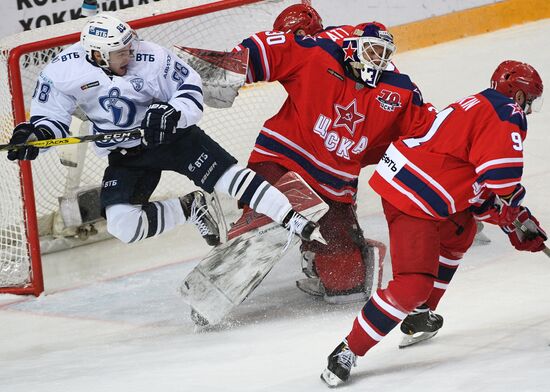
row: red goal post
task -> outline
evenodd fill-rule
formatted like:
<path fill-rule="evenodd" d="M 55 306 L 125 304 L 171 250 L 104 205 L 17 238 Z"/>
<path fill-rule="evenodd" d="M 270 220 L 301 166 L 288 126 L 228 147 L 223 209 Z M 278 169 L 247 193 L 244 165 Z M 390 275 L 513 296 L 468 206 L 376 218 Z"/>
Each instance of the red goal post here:
<path fill-rule="evenodd" d="M 44 289 L 41 260 L 41 253 L 84 244 L 74 233 L 58 230 L 59 223 L 58 200 L 66 191 L 70 169 L 60 164 L 57 150 L 42 154 L 33 162 L 10 163 L 4 155 L 0 159 L 0 293 L 40 295 Z M 291 4 L 310 1 L 272 0 L 227 0 L 208 3 L 204 0 L 185 1 L 187 8 L 182 9 L 180 0 L 164 0 L 160 2 L 119 11 L 117 15 L 136 29 L 140 37 L 170 48 L 175 44 L 219 50 L 229 50 L 243 39 L 257 31 L 269 30 L 278 13 Z M 66 46 L 78 41 L 85 18 L 14 35 L 0 40 L 0 143 L 8 143 L 14 125 L 27 119 L 36 79 L 41 69 Z M 277 84 L 266 84 L 259 87 L 243 89 L 231 109 L 207 109 L 200 125 L 242 162 L 246 160 L 262 123 L 276 111 L 286 96 Z M 96 186 L 100 185 L 106 159 L 97 158 L 89 148 L 78 178 L 79 186 Z M 193 189 L 193 185 L 180 175 L 164 174 L 153 198 L 164 198 L 182 194 Z M 71 131 L 78 130 L 78 125 L 72 124 Z M 97 239 L 106 238 L 98 234 Z"/>

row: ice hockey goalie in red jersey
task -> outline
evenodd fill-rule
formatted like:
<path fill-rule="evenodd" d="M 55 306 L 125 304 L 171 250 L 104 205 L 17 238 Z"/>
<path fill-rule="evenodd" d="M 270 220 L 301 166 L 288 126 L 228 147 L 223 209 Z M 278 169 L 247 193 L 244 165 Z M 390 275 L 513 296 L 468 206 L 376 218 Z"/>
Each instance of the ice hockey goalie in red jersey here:
<path fill-rule="evenodd" d="M 391 144 L 380 161 L 369 182 L 375 191 L 380 194 L 389 229 L 393 276 L 386 289 L 377 291 L 359 313 L 348 336 L 329 357 L 327 368 L 321 376 L 332 387 L 347 380 L 351 366 L 357 355 L 362 356 L 403 320 L 401 331 L 413 334 L 417 332 L 435 333 L 442 325 L 442 318 L 432 312 L 454 272 L 455 265 L 451 258 L 441 257 L 443 250 L 451 255 L 463 253 L 471 246 L 475 233 L 474 213 L 491 223 L 500 224 L 517 250 L 542 251 L 547 238 L 545 233 L 527 208 L 520 206 L 526 190 L 520 183 L 523 170 L 523 144 L 527 129 L 526 117 L 537 104 L 543 90 L 542 82 L 536 70 L 529 65 L 515 61 L 506 61 L 497 68 L 491 80 L 491 88 L 459 100 L 437 114 L 435 121 L 420 135 L 413 137 L 403 137 Z"/>
<path fill-rule="evenodd" d="M 320 15 L 312 6 L 304 4 L 294 4 L 284 9 L 277 17 L 274 22 L 273 27 L 273 31 L 281 31 L 285 33 L 291 33 L 298 36 L 304 36 L 309 35 L 316 39 L 320 38 L 329 39 L 337 43 L 341 44 L 343 39 L 350 37 L 356 29 L 363 29 L 365 24 L 373 24 L 377 26 L 382 30 L 387 30 L 386 26 L 379 22 L 374 21 L 355 26 L 351 25 L 331 26 L 325 28 Z M 394 64 L 390 62 L 386 69 L 396 71 Z"/>
<path fill-rule="evenodd" d="M 390 72 L 384 72 L 395 50 L 392 35 L 375 24 L 364 24 L 340 45 L 330 40 L 296 36 L 279 32 L 261 32 L 245 40 L 237 49 L 245 47 L 250 51 L 248 82 L 263 81 L 279 81 L 288 93 L 288 97 L 279 112 L 265 123 L 258 137 L 249 161 L 249 166 L 268 176 L 268 181 L 275 181 L 285 172 L 291 170 L 301 175 L 330 205 L 330 211 L 322 219 L 327 223 L 324 235 L 329 245 L 311 248 L 316 254 L 316 270 L 326 290 L 326 301 L 357 292 L 359 300 L 365 298 L 365 267 L 361 254 L 363 248 L 361 235 L 353 209 L 359 174 L 363 166 L 377 162 L 391 141 L 396 140 L 404 129 L 413 134 L 433 121 L 434 115 L 423 103 L 420 93 L 407 75 Z"/>

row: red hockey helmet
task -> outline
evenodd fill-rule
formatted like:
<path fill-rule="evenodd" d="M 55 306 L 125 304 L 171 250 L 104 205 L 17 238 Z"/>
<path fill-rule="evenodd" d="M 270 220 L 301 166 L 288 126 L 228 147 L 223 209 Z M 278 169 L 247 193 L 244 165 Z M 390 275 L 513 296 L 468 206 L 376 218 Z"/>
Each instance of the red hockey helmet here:
<path fill-rule="evenodd" d="M 528 113 L 531 108 L 535 111 L 538 111 L 542 102 L 541 98 L 543 91 L 543 83 L 539 74 L 531 65 L 517 61 L 511 60 L 506 60 L 499 65 L 494 72 L 491 78 L 491 87 L 501 93 L 513 99 L 518 91 L 522 91 L 526 97 L 526 102 L 524 108 Z"/>
<path fill-rule="evenodd" d="M 294 4 L 283 10 L 275 20 L 273 26 L 274 30 L 279 31 L 296 33 L 297 30 L 302 29 L 308 35 L 313 35 L 323 30 L 322 18 L 314 8 L 308 5 L 302 4 Z"/>

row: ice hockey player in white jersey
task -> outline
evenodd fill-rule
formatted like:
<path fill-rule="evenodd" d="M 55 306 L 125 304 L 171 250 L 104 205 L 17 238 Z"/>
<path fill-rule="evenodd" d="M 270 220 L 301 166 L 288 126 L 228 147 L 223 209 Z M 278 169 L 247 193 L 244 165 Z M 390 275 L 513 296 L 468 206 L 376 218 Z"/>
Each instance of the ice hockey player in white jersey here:
<path fill-rule="evenodd" d="M 199 187 L 208 192 L 216 191 L 228 194 L 281 224 L 307 241 L 319 237 L 317 225 L 294 211 L 286 197 L 253 171 L 238 165 L 236 160 L 196 125 L 203 115 L 203 98 L 201 79 L 196 72 L 172 52 L 154 43 L 138 40 L 136 32 L 127 24 L 109 13 L 101 13 L 89 19 L 82 31 L 80 42 L 68 47 L 52 60 L 40 74 L 32 100 L 30 121 L 19 124 L 14 130 L 10 143 L 17 144 L 30 141 L 67 137 L 73 112 L 80 106 L 93 125 L 92 130 L 94 134 L 142 128 L 145 134 L 141 139 L 95 142 L 95 148 L 99 156 L 108 156 L 108 165 L 104 174 L 101 193 L 101 208 L 106 218 L 108 231 L 123 242 L 129 243 L 158 235 L 186 222 L 193 222 L 210 245 L 219 244 L 219 230 L 201 191 L 196 191 L 182 197 L 152 202 L 148 200 L 159 182 L 162 170 L 175 171 L 188 177 Z M 9 160 L 34 160 L 40 152 L 36 147 L 26 147 L 8 152 Z"/>

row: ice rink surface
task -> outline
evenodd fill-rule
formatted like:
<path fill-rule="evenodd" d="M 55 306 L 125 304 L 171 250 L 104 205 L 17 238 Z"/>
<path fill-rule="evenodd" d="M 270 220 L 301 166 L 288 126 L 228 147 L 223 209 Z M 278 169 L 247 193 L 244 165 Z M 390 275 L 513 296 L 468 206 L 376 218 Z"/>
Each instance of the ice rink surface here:
<path fill-rule="evenodd" d="M 186 228 L 130 247 L 113 240 L 45 257 L 47 294 L 35 299 L 0 295 L 0 390 L 4 392 L 54 391 L 58 392 L 149 391 L 294 391 L 307 392 L 328 390 L 319 378 L 328 354 L 348 332 L 362 304 L 331 306 L 297 291 L 294 281 L 301 276 L 297 249 L 280 262 L 257 290 L 222 325 L 207 331 L 197 331 L 189 318 L 189 309 L 178 296 L 178 285 L 206 251 L 198 235 Z M 401 336 L 397 329 L 359 361 L 343 391 L 410 392 L 479 391 L 550 392 L 550 259 L 543 254 L 517 253 L 500 230 L 489 226 L 486 230 L 492 244 L 473 247 L 466 256 L 438 310 L 445 318 L 445 326 L 433 340 L 400 351 L 397 346 Z M 505 58 L 525 61 L 536 67 L 550 87 L 550 19 L 398 55 L 394 62 L 420 86 L 426 100 L 440 108 L 460 97 L 486 89 L 491 72 Z M 525 202 L 546 228 L 550 230 L 550 105 L 548 101 L 541 112 L 529 116 L 529 129 L 525 149 L 526 168 L 523 182 L 528 190 Z M 367 191 L 360 202 L 361 222 L 369 237 L 387 242 L 387 232 L 377 198 Z"/>

